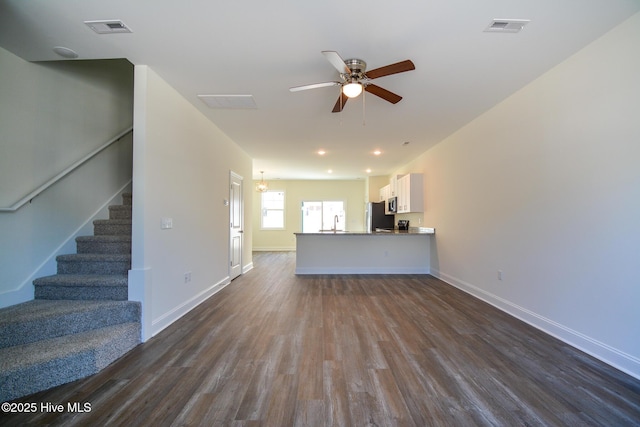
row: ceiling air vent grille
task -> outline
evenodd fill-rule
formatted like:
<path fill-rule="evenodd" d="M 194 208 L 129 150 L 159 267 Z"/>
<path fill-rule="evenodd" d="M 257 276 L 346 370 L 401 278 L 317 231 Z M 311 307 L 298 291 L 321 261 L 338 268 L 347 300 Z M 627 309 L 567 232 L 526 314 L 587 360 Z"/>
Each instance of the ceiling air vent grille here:
<path fill-rule="evenodd" d="M 130 33 L 132 32 L 130 28 L 120 20 L 100 20 L 96 21 L 84 21 L 84 23 L 94 31 L 99 34 L 126 33 Z"/>
<path fill-rule="evenodd" d="M 492 32 L 515 33 L 520 32 L 525 25 L 530 22 L 530 20 L 520 19 L 493 19 L 489 26 L 483 31 L 488 32 Z"/>

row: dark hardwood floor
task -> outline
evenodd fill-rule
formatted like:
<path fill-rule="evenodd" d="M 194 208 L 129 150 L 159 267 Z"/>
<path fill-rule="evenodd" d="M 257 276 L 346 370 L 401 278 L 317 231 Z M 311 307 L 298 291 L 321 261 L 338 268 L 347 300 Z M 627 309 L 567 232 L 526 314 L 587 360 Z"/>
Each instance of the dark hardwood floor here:
<path fill-rule="evenodd" d="M 393 276 L 294 276 L 295 253 L 257 253 L 254 257 L 255 268 L 235 281 L 157 336 L 138 347 L 97 375 L 24 398 L 19 401 L 59 404 L 90 402 L 91 412 L 71 413 L 0 414 L 0 425 L 257 426 L 640 426 L 640 382 L 432 277 L 421 275 Z"/>

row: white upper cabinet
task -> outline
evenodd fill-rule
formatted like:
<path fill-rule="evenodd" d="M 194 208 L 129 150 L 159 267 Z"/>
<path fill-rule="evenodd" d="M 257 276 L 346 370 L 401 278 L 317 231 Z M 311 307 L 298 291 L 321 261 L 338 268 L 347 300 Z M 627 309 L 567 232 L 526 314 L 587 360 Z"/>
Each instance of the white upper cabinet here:
<path fill-rule="evenodd" d="M 379 201 L 382 202 L 382 201 L 387 202 L 388 198 L 390 198 L 390 185 L 383 186 L 385 187 L 380 188 L 379 192 L 380 196 Z"/>
<path fill-rule="evenodd" d="M 411 173 L 398 178 L 396 190 L 398 199 L 397 201 L 398 209 L 398 213 L 423 212 L 424 208 L 423 179 L 423 174 L 415 173 Z"/>
<path fill-rule="evenodd" d="M 394 175 L 394 176 L 391 177 L 389 186 L 390 188 L 389 198 L 390 197 L 397 197 L 397 183 L 399 176 Z"/>

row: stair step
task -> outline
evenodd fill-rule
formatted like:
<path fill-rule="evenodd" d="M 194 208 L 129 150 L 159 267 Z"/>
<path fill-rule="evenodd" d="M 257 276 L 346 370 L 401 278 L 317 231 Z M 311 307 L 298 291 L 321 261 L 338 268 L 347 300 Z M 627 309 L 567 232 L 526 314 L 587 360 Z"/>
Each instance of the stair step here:
<path fill-rule="evenodd" d="M 127 193 L 123 193 L 122 196 L 123 204 L 131 206 L 132 204 L 132 193 L 130 192 L 125 192 Z"/>
<path fill-rule="evenodd" d="M 93 221 L 94 227 L 94 235 L 131 235 L 131 226 L 132 222 L 131 219 L 109 219 L 107 220 L 97 220 Z"/>
<path fill-rule="evenodd" d="M 118 254 L 131 254 L 131 235 L 99 235 L 97 236 L 81 236 L 76 238 L 77 252 L 80 253 L 95 253 Z"/>
<path fill-rule="evenodd" d="M 33 283 L 35 288 L 34 293 L 35 299 L 54 300 L 115 300 L 124 301 L 128 299 L 128 278 L 124 275 L 75 275 L 64 274 L 60 275 L 54 275 L 38 278 Z"/>
<path fill-rule="evenodd" d="M 134 322 L 139 322 L 141 310 L 139 302 L 127 301 L 82 301 L 60 300 L 33 300 L 27 302 L 4 308 L 0 312 L 0 348 L 27 344 L 38 341 L 81 332 L 121 323 Z"/>
<path fill-rule="evenodd" d="M 0 349 L 0 402 L 11 400 L 95 374 L 129 351 L 140 343 L 140 322 L 128 322 L 89 331 L 41 341 L 29 344 Z"/>
<path fill-rule="evenodd" d="M 56 257 L 58 274 L 72 274 L 89 275 L 93 274 L 102 275 L 111 274 L 122 275 L 126 275 L 131 267 L 131 254 L 68 254 L 66 255 L 60 255 Z"/>
<path fill-rule="evenodd" d="M 108 207 L 109 213 L 109 219 L 132 219 L 132 205 L 113 205 Z"/>

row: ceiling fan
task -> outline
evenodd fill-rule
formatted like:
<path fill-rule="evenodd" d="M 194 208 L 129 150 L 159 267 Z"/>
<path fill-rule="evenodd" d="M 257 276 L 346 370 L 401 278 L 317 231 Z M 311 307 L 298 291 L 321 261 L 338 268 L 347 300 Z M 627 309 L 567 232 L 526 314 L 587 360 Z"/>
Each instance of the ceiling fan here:
<path fill-rule="evenodd" d="M 332 111 L 334 113 L 342 111 L 347 100 L 356 97 L 361 94 L 363 89 L 368 92 L 394 104 L 400 101 L 402 97 L 381 87 L 371 83 L 371 80 L 381 77 L 393 74 L 414 70 L 415 67 L 412 61 L 407 60 L 385 66 L 368 71 L 366 71 L 366 62 L 360 59 L 351 59 L 343 60 L 337 52 L 333 51 L 322 51 L 326 58 L 338 71 L 341 80 L 299 86 L 290 88 L 291 92 L 313 89 L 332 86 L 342 86 L 342 91 Z"/>

